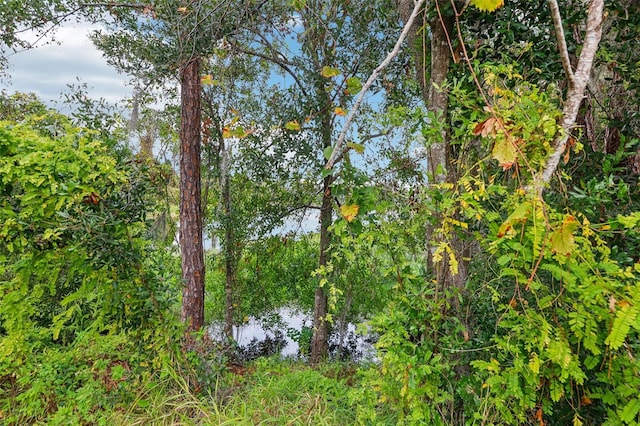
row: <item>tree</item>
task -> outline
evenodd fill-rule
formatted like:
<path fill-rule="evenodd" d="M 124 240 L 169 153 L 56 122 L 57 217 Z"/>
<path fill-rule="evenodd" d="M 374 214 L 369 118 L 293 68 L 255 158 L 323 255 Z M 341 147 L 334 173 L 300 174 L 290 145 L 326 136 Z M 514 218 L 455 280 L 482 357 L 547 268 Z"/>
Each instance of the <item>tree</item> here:
<path fill-rule="evenodd" d="M 182 258 L 183 300 L 181 316 L 191 330 L 199 330 L 204 324 L 204 267 L 201 188 L 201 105 L 200 66 L 202 59 L 209 56 L 224 36 L 236 31 L 239 24 L 251 16 L 251 2 L 244 2 L 239 9 L 227 1 L 214 3 L 201 1 L 191 1 L 186 6 L 170 1 L 159 1 L 153 4 L 129 10 L 113 9 L 115 16 L 112 33 L 97 32 L 93 40 L 107 55 L 116 67 L 146 81 L 163 80 L 179 75 L 181 91 L 180 156 L 180 241 Z"/>
<path fill-rule="evenodd" d="M 555 199 L 564 197 L 562 186 L 573 168 L 565 167 L 563 177 L 554 171 L 560 157 L 568 164 L 576 153 L 562 144 L 571 135 L 573 147 L 579 149 L 579 133 L 574 130 L 576 106 L 581 100 L 602 24 L 602 2 L 594 1 L 587 10 L 564 9 L 562 16 L 573 18 L 575 44 L 568 49 L 561 46 L 557 64 L 565 63 L 565 77 L 552 65 L 531 72 L 525 61 L 547 55 L 531 49 L 523 40 L 543 34 L 554 18 L 558 27 L 560 13 L 553 1 L 551 15 L 527 14 L 530 3 L 514 4 L 504 13 L 519 19 L 501 23 L 515 29 L 499 32 L 488 30 L 476 20 L 488 19 L 472 13 L 464 21 L 454 5 L 456 38 L 461 49 L 459 65 L 453 62 L 448 72 L 448 113 L 443 119 L 453 147 L 471 158 L 458 157 L 458 173 L 453 181 L 433 185 L 428 202 L 442 205 L 440 230 L 473 229 L 479 237 L 481 269 L 464 284 L 477 295 L 488 285 L 494 294 L 473 298 L 463 307 L 477 314 L 472 337 L 492 336 L 485 342 L 498 345 L 496 352 L 466 360 L 466 348 L 488 349 L 483 343 L 476 347 L 469 335 L 455 336 L 462 331 L 457 320 L 436 304 L 428 302 L 429 290 L 400 288 L 400 296 L 380 319 L 386 332 L 380 340 L 388 355 L 382 358 L 382 373 L 391 379 L 373 379 L 374 386 L 387 387 L 385 395 L 397 403 L 404 419 L 435 423 L 462 424 L 475 416 L 489 422 L 520 423 L 537 420 L 558 423 L 604 422 L 589 400 L 580 400 L 580 395 L 612 395 L 616 393 L 599 380 L 604 378 L 603 365 L 619 369 L 599 356 L 618 347 L 622 339 L 632 339 L 623 325 L 627 310 L 605 318 L 606 298 L 593 303 L 584 301 L 590 291 L 610 291 L 629 301 L 634 291 L 620 293 L 619 268 L 603 271 L 611 266 L 608 249 L 600 250 L 596 242 L 603 234 L 590 232 L 589 221 L 567 204 L 568 213 L 552 204 Z M 621 403 L 627 409 L 607 412 L 608 419 L 636 419 L 635 399 Z M 441 381 L 441 377 L 459 376 L 470 368 L 489 376 L 473 385 L 475 374 L 460 378 L 463 387 Z M 504 301 L 487 322 L 487 303 L 495 303 L 494 295 Z M 430 136 L 439 141 L 440 123 L 432 119 Z M 478 386 L 473 398 L 457 397 L 467 393 L 463 386 Z M 518 52 L 523 63 L 507 60 L 504 52 Z M 591 323 L 588 339 L 576 321 Z M 529 392 L 522 392 L 525 383 L 545 384 Z M 553 185 L 538 184 L 550 172 L 554 177 Z M 571 62 L 580 70 L 581 77 L 573 81 Z M 587 341 L 594 345 L 587 356 L 582 350 Z M 468 39 L 476 43 L 473 51 L 464 44 Z M 485 49 L 484 39 L 478 40 L 478 34 L 489 34 Z M 561 39 L 566 31 L 560 26 L 555 33 Z M 635 242 L 635 233 L 625 225 L 626 231 Z M 485 400 L 482 395 L 486 387 L 492 396 Z M 542 197 L 542 188 L 556 195 Z M 496 274 L 486 270 L 495 261 Z M 456 46 L 452 45 L 450 55 L 456 59 Z M 505 397 L 519 402 L 503 404 Z M 478 408 L 472 398 L 484 401 Z M 620 216 L 630 226 L 630 216 Z M 555 336 L 550 344 L 544 336 Z M 581 53 L 573 58 L 567 51 Z M 634 280 L 631 269 L 627 279 Z M 585 356 L 595 363 L 583 362 Z M 529 26 L 518 25 L 524 19 Z M 563 359 L 553 358 L 561 352 Z"/>
<path fill-rule="evenodd" d="M 409 40 L 416 69 L 415 78 L 418 82 L 421 94 L 432 123 L 441 123 L 439 132 L 433 132 L 433 138 L 428 144 L 428 184 L 433 187 L 445 183 L 456 184 L 459 174 L 457 156 L 451 140 L 451 134 L 448 124 L 449 95 L 446 90 L 452 58 L 454 32 L 453 32 L 456 15 L 455 2 L 437 1 L 430 5 L 426 5 L 412 25 Z M 436 207 L 433 211 L 432 225 L 428 227 L 426 237 L 428 249 L 427 256 L 427 264 L 434 272 L 436 279 L 436 294 L 444 294 L 463 289 L 468 276 L 469 243 L 464 241 L 463 237 L 456 232 L 446 235 L 436 230 L 443 219 L 441 211 Z M 398 6 L 403 20 L 407 21 L 413 8 L 413 1 L 399 1 Z M 436 262 L 433 257 L 446 246 L 453 254 L 456 264 L 452 264 L 452 259 L 447 256 L 439 256 L 440 260 Z M 463 317 L 455 296 L 451 301 L 462 320 L 467 321 Z"/>
<path fill-rule="evenodd" d="M 200 128 L 201 118 L 200 58 L 196 57 L 189 60 L 181 71 L 181 110 L 180 143 L 180 241 L 182 261 L 183 297 L 181 316 L 182 320 L 187 323 L 190 330 L 198 330 L 204 326 L 204 278 L 205 272 L 204 261 L 201 193 L 201 148 Z"/>
<path fill-rule="evenodd" d="M 385 15 L 380 15 L 379 10 L 390 11 L 387 2 L 335 2 L 331 4 L 315 1 L 302 3 L 294 2 L 293 9 L 283 15 L 288 22 L 276 22 L 256 38 L 247 40 L 239 39 L 231 41 L 233 46 L 240 51 L 272 62 L 293 80 L 284 91 L 290 94 L 288 98 L 280 99 L 278 108 L 289 107 L 290 116 L 285 127 L 289 132 L 300 132 L 300 139 L 313 147 L 315 174 L 322 176 L 317 192 L 321 195 L 319 206 L 319 270 L 326 275 L 330 275 L 330 265 L 331 227 L 334 215 L 334 196 L 331 190 L 338 173 L 334 170 L 322 170 L 340 122 L 362 86 L 360 79 L 382 55 L 388 41 Z M 322 284 L 315 290 L 314 333 L 310 362 L 314 364 L 327 357 L 329 316 L 327 294 L 329 284 Z M 282 34 L 279 27 L 290 28 L 291 16 L 300 24 L 289 30 L 294 32 L 300 47 L 299 51 L 291 46 L 287 33 Z M 370 136 L 363 131 L 363 137 Z M 349 149 L 356 145 L 349 143 Z M 286 105 L 290 99 L 292 106 Z"/>

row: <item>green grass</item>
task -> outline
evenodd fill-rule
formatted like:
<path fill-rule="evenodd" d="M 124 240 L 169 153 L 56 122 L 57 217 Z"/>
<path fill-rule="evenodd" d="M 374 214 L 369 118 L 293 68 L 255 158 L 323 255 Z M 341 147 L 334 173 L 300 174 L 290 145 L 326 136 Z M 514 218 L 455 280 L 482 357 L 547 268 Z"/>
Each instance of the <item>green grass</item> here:
<path fill-rule="evenodd" d="M 349 402 L 349 387 L 346 379 L 337 378 L 331 369 L 340 368 L 328 365 L 316 371 L 303 364 L 284 361 L 259 360 L 249 368 L 248 373 L 239 378 L 238 389 L 223 403 L 223 413 L 235 416 L 242 419 L 241 424 L 266 425 L 323 425 L 356 424 L 355 411 Z"/>
<path fill-rule="evenodd" d="M 328 364 L 314 370 L 303 363 L 270 359 L 261 359 L 244 367 L 231 369 L 223 375 L 213 389 L 201 390 L 196 394 L 191 392 L 187 383 L 176 375 L 158 382 L 150 382 L 141 387 L 134 401 L 126 407 L 114 411 L 109 424 L 126 425 L 338 425 L 352 425 L 357 423 L 356 412 L 349 398 L 351 387 L 355 379 L 355 368 L 340 364 Z"/>
<path fill-rule="evenodd" d="M 199 372 L 186 358 L 173 356 L 168 352 L 154 360 L 136 366 L 126 346 L 118 346 L 118 354 L 110 358 L 100 355 L 104 350 L 115 351 L 111 346 L 85 349 L 43 359 L 40 368 L 22 371 L 23 379 L 10 381 L 6 376 L 0 383 L 0 424 L 9 426 L 25 424 L 98 425 L 315 425 L 395 424 L 380 420 L 377 394 L 368 393 L 360 385 L 360 370 L 352 364 L 328 363 L 313 369 L 304 363 L 272 358 L 259 359 L 245 366 L 227 366 L 216 364 L 206 369 L 209 373 Z M 363 423 L 357 416 L 363 414 L 370 420 Z M 48 399 L 41 401 L 43 395 L 49 395 Z M 371 412 L 376 419 L 371 422 Z"/>

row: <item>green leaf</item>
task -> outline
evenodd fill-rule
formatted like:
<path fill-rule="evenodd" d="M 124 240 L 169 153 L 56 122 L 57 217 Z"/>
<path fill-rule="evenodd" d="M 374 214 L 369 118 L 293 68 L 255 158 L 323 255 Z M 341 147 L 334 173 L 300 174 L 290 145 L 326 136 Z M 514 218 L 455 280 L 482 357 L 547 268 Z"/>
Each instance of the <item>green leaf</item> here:
<path fill-rule="evenodd" d="M 363 154 L 365 150 L 365 146 L 363 144 L 359 144 L 350 142 L 346 144 L 347 147 L 354 150 L 355 151 L 359 154 Z"/>
<path fill-rule="evenodd" d="M 564 394 L 564 389 L 562 384 L 556 380 L 552 380 L 550 383 L 550 394 L 552 401 L 557 402 L 559 401 Z"/>
<path fill-rule="evenodd" d="M 620 418 L 623 422 L 627 423 L 631 423 L 635 421 L 637 415 L 640 410 L 640 399 L 635 399 L 628 402 L 625 406 L 620 414 Z"/>
<path fill-rule="evenodd" d="M 533 205 L 532 201 L 525 201 L 518 205 L 515 209 L 503 223 L 500 227 L 497 235 L 499 239 L 511 231 L 514 224 L 524 222 L 529 219 L 532 213 L 533 209 Z"/>
<path fill-rule="evenodd" d="M 614 321 L 609 334 L 604 343 L 608 345 L 614 350 L 620 348 L 626 339 L 632 326 L 633 326 L 637 316 L 638 316 L 638 306 L 633 306 L 627 303 L 624 303 L 621 308 L 616 310 L 616 317 Z"/>
<path fill-rule="evenodd" d="M 297 131 L 301 130 L 301 126 L 299 122 L 296 120 L 292 120 L 294 121 L 290 121 L 285 124 L 285 129 L 292 131 Z"/>
<path fill-rule="evenodd" d="M 328 160 L 330 157 L 332 153 L 334 148 L 333 146 L 328 146 L 330 147 L 326 147 L 323 151 L 323 155 L 326 160 Z"/>
<path fill-rule="evenodd" d="M 360 79 L 356 77 L 350 77 L 346 79 L 347 86 L 346 90 L 347 94 L 352 95 L 356 94 L 360 92 L 362 88 L 362 85 Z"/>
<path fill-rule="evenodd" d="M 291 5 L 295 10 L 299 11 L 303 10 L 306 6 L 306 1 L 304 0 L 293 0 L 291 1 Z"/>
<path fill-rule="evenodd" d="M 640 212 L 635 212 L 630 215 L 626 216 L 618 215 L 617 217 L 617 221 L 626 228 L 629 229 L 636 227 L 636 226 L 640 220 Z"/>

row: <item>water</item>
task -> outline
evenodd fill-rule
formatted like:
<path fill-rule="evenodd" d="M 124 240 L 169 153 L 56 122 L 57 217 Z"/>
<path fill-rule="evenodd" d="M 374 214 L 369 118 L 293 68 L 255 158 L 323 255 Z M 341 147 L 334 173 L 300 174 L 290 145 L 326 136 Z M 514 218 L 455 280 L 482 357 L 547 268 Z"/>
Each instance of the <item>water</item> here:
<path fill-rule="evenodd" d="M 252 316 L 248 322 L 238 327 L 234 327 L 234 336 L 238 346 L 237 355 L 241 360 L 247 361 L 263 356 L 279 355 L 284 358 L 296 358 L 307 359 L 312 335 L 312 316 L 298 309 L 290 307 L 283 307 L 275 311 L 257 318 Z M 341 334 L 339 324 L 335 323 L 333 327 L 333 331 L 330 335 L 329 346 L 330 357 L 335 360 L 345 360 L 357 362 L 368 361 L 375 361 L 376 353 L 373 344 L 375 337 L 370 335 L 361 335 L 356 332 L 356 326 L 352 323 L 347 323 Z M 220 325 L 213 325 L 211 331 L 213 339 L 222 338 Z"/>

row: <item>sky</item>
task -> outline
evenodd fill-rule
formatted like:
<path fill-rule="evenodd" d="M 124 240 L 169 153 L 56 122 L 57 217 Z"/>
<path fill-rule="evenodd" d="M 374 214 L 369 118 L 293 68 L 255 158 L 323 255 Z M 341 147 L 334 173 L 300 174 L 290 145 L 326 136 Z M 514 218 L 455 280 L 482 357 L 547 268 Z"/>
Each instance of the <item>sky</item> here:
<path fill-rule="evenodd" d="M 69 24 L 59 29 L 55 36 L 61 44 L 55 43 L 41 46 L 35 49 L 16 53 L 9 56 L 8 80 L 3 78 L 0 82 L 0 89 L 6 89 L 11 93 L 15 91 L 33 93 L 37 95 L 48 104 L 61 100 L 61 93 L 67 91 L 67 85 L 71 84 L 86 83 L 89 89 L 89 95 L 93 98 L 103 98 L 110 103 L 115 103 L 126 97 L 131 96 L 132 88 L 126 85 L 127 77 L 118 73 L 107 64 L 106 60 L 102 55 L 93 45 L 88 36 L 90 29 L 89 25 Z"/>

